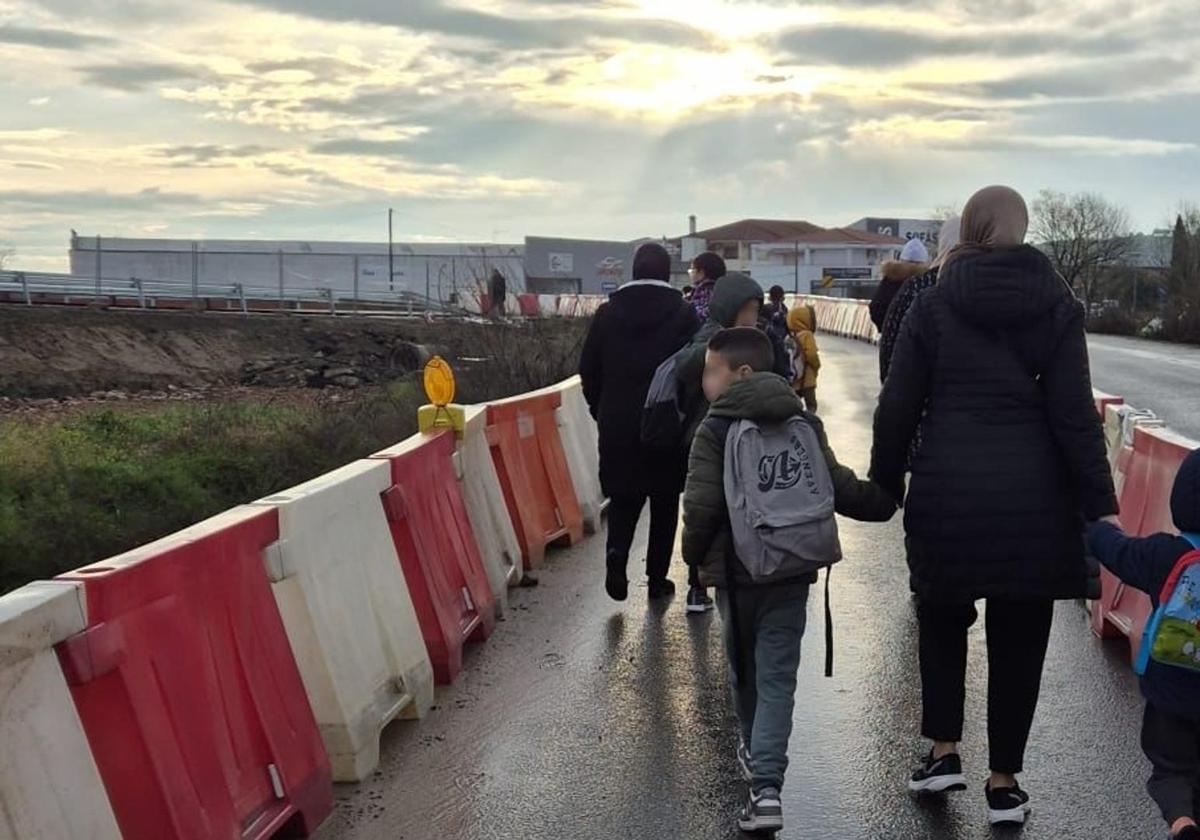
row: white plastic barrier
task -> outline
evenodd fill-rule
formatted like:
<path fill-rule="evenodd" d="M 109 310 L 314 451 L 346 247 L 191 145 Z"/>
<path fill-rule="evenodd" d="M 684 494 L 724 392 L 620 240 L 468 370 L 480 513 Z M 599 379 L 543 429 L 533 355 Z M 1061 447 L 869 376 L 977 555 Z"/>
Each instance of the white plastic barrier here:
<path fill-rule="evenodd" d="M 558 301 L 558 297 L 554 295 L 537 295 L 538 302 L 539 314 L 543 317 L 549 317 L 557 315 Z"/>
<path fill-rule="evenodd" d="M 0 598 L 0 840 L 121 840 L 117 824 L 53 646 L 70 636 L 83 631 L 88 623 L 80 585 L 56 581 L 32 583 Z"/>
<path fill-rule="evenodd" d="M 585 529 L 590 533 L 597 533 L 601 527 L 601 516 L 606 503 L 599 481 L 598 432 L 583 395 L 581 378 L 576 376 L 536 393 L 560 392 L 562 404 L 557 411 L 558 426 L 572 481 L 583 514 Z"/>
<path fill-rule="evenodd" d="M 285 628 L 329 756 L 335 781 L 358 781 L 370 774 L 378 764 L 380 731 L 397 717 L 414 718 L 423 716 L 433 701 L 433 672 L 380 497 L 391 485 L 390 463 L 362 460 L 255 503 L 278 508 L 281 539 L 267 554 L 268 573 Z"/>
<path fill-rule="evenodd" d="M 455 471 L 461 483 L 464 503 L 498 604 L 507 605 L 507 587 L 518 585 L 524 574 L 521 550 L 507 507 L 486 436 L 486 408 L 482 406 L 464 406 L 462 425 L 454 458 Z"/>
<path fill-rule="evenodd" d="M 1124 404 L 1109 404 L 1106 408 L 1104 425 L 1107 451 L 1116 491 L 1119 497 L 1123 487 L 1127 462 L 1132 453 L 1135 427 L 1163 428 L 1164 424 L 1153 412 Z"/>

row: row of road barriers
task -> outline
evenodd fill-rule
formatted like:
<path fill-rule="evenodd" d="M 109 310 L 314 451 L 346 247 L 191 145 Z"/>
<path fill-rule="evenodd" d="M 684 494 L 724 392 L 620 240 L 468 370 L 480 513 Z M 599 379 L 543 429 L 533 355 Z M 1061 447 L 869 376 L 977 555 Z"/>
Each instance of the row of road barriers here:
<path fill-rule="evenodd" d="M 1104 421 L 1106 445 L 1120 506 L 1119 517 L 1124 530 L 1133 535 L 1144 536 L 1161 532 L 1177 532 L 1171 517 L 1169 502 L 1175 477 L 1182 462 L 1200 443 L 1170 431 L 1152 412 L 1127 405 L 1121 397 L 1095 391 L 1095 404 Z M 1126 585 L 1105 569 L 1101 571 L 1102 591 L 1100 599 L 1091 603 L 1092 629 L 1100 637 L 1128 637 L 1131 659 L 1136 658 L 1146 623 L 1152 611 L 1150 599 L 1145 593 Z"/>
<path fill-rule="evenodd" d="M 281 833 L 309 836 L 332 810 L 333 781 L 361 781 L 378 765 L 380 731 L 393 720 L 423 717 L 433 701 L 434 684 L 452 682 L 461 667 L 464 644 L 486 640 L 524 571 L 540 565 L 551 542 L 573 543 L 598 526 L 603 503 L 597 478 L 596 432 L 576 377 L 551 388 L 486 405 L 421 409 L 419 434 L 383 452 L 122 554 L 0 596 L 0 840 L 269 838 Z"/>

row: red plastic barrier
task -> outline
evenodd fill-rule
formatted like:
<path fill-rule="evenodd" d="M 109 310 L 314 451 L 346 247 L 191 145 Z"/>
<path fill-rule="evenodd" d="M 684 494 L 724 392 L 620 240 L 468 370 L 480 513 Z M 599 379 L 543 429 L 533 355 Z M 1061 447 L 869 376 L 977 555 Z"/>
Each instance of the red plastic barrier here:
<path fill-rule="evenodd" d="M 527 568 L 537 568 L 543 563 L 546 545 L 564 539 L 573 545 L 583 538 L 583 517 L 572 483 L 556 420 L 556 412 L 561 402 L 561 395 L 557 392 L 533 396 L 522 396 L 490 404 L 487 408 L 487 439 Z"/>
<path fill-rule="evenodd" d="M 1194 445 L 1191 441 L 1165 429 L 1137 427 L 1134 431 L 1134 444 L 1128 454 L 1122 453 L 1125 462 L 1120 501 L 1122 526 L 1128 533 L 1143 536 L 1155 533 L 1176 531 L 1170 517 L 1169 499 L 1176 473 Z M 1129 638 L 1131 657 L 1136 656 L 1141 643 L 1142 633 L 1152 609 L 1149 597 L 1140 591 L 1125 585 L 1104 569 L 1102 573 L 1102 597 L 1093 606 L 1093 629 L 1100 636 L 1112 636 L 1114 629 Z"/>
<path fill-rule="evenodd" d="M 455 446 L 453 431 L 417 436 L 372 457 L 391 461 L 393 486 L 383 494 L 383 502 L 401 564 L 434 671 L 435 682 L 449 685 L 461 669 L 464 643 L 484 640 L 494 631 L 496 617 L 495 600 L 465 506 L 452 462 Z"/>
<path fill-rule="evenodd" d="M 1106 409 L 1108 405 L 1120 405 L 1124 403 L 1124 399 L 1121 397 L 1094 390 L 1093 389 L 1094 403 L 1096 408 L 1103 422 L 1106 416 Z"/>
<path fill-rule="evenodd" d="M 121 556 L 61 576 L 83 583 L 89 628 L 57 645 L 57 652 L 123 837 L 127 840 L 199 840 L 209 838 L 260 840 L 283 830 L 308 836 L 333 808 L 330 766 L 263 567 L 262 551 L 279 539 L 277 511 L 243 507 Z"/>
<path fill-rule="evenodd" d="M 517 295 L 520 313 L 523 317 L 539 317 L 541 313 L 538 296 L 535 294 L 524 293 Z"/>

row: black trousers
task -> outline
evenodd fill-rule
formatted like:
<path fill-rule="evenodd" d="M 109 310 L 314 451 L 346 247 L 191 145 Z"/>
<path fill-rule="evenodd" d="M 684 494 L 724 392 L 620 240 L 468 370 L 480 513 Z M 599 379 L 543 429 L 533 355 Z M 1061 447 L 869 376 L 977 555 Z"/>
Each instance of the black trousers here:
<path fill-rule="evenodd" d="M 995 773 L 1020 774 L 1040 691 L 1041 678 L 1053 617 L 1054 601 L 987 599 L 986 630 L 988 657 L 988 728 L 990 768 Z M 974 604 L 921 601 L 918 606 L 923 707 L 922 735 L 932 740 L 954 742 L 962 740 L 967 654 L 967 632 L 978 616 Z"/>
<path fill-rule="evenodd" d="M 1197 818 L 1200 802 L 1200 723 L 1165 713 L 1148 703 L 1145 710 L 1142 732 L 1142 748 L 1154 768 L 1147 785 L 1147 790 L 1158 805 L 1169 826 L 1183 817 Z"/>
<path fill-rule="evenodd" d="M 650 504 L 650 525 L 646 561 L 646 574 L 651 581 L 667 578 L 674 547 L 679 518 L 680 498 L 679 492 L 656 492 L 648 495 L 611 496 L 608 510 L 607 553 L 617 555 L 627 562 L 640 516 L 648 497 Z M 690 570 L 688 583 L 698 583 L 697 570 Z"/>

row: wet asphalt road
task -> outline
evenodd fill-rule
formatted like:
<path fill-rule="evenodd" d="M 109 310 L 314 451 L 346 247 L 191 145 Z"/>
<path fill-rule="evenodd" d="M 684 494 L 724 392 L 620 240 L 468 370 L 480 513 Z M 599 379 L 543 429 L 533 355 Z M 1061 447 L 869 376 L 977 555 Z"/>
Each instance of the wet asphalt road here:
<path fill-rule="evenodd" d="M 602 538 L 592 537 L 576 548 L 552 552 L 537 589 L 514 591 L 514 607 L 487 645 L 469 650 L 465 672 L 454 687 L 439 691 L 437 708 L 425 721 L 394 723 L 385 733 L 381 769 L 363 785 L 338 787 L 336 811 L 318 835 L 319 840 L 617 840 L 719 840 L 740 837 L 732 821 L 745 792 L 734 763 L 734 735 L 717 617 L 685 618 L 681 597 L 666 606 L 648 606 L 644 586 L 631 588 L 630 601 L 615 605 L 603 592 Z M 778 837 L 831 840 L 943 838 L 957 840 L 1018 836 L 1028 839 L 1158 840 L 1164 833 L 1142 786 L 1148 769 L 1138 747 L 1140 704 L 1124 644 L 1093 639 L 1081 604 L 1060 603 L 1023 783 L 1033 797 L 1034 813 L 1023 832 L 994 832 L 988 827 L 981 789 L 986 773 L 985 716 L 986 667 L 982 620 L 972 630 L 964 758 L 973 789 L 945 801 L 916 802 L 904 791 L 907 774 L 920 753 L 916 628 L 903 559 L 899 518 L 885 526 L 841 522 L 846 559 L 833 573 L 833 604 L 837 633 L 836 676 L 822 678 L 821 596 L 812 597 L 784 798 L 786 828 Z M 872 347 L 823 336 L 822 412 L 840 461 L 862 470 L 868 459 L 870 417 L 877 386 Z M 672 574 L 682 590 L 686 572 L 677 563 Z"/>
<path fill-rule="evenodd" d="M 1096 387 L 1104 391 L 1124 396 L 1127 402 L 1137 407 L 1150 409 L 1167 422 L 1169 428 L 1200 441 L 1200 364 L 1200 347 L 1153 342 L 1139 339 L 1108 336 L 1090 336 L 1089 342 L 1093 381 Z"/>

